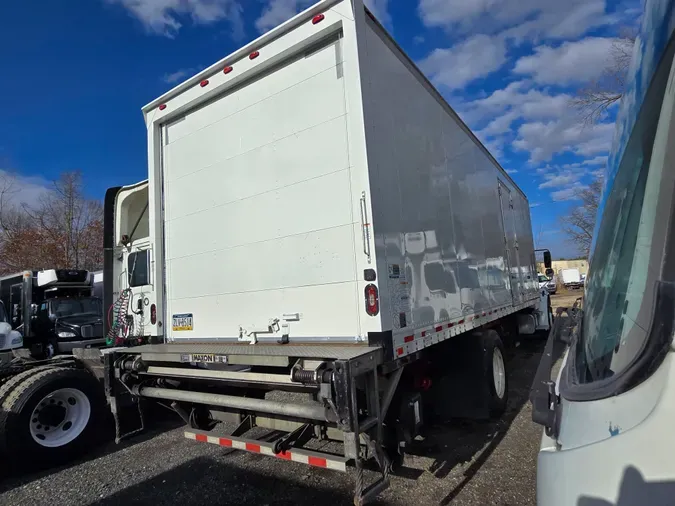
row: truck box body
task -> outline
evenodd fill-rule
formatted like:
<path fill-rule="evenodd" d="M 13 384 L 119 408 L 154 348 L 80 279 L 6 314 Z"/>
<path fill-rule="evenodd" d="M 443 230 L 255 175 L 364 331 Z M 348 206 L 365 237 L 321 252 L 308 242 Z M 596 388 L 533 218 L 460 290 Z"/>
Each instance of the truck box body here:
<path fill-rule="evenodd" d="M 149 233 L 154 242 L 149 283 L 157 294 L 158 332 L 171 341 L 277 341 L 287 335 L 291 342 L 342 342 L 367 344 L 384 335 L 400 356 L 416 351 L 428 331 L 444 326 L 454 332 L 535 304 L 539 297 L 528 202 L 521 191 L 384 30 L 358 2 L 324 1 L 207 69 L 144 108 L 149 135 Z M 369 284 L 378 288 L 377 315 L 367 313 Z"/>
<path fill-rule="evenodd" d="M 562 284 L 566 287 L 577 287 L 581 286 L 582 282 L 580 273 L 578 269 L 561 269 L 559 274 Z"/>

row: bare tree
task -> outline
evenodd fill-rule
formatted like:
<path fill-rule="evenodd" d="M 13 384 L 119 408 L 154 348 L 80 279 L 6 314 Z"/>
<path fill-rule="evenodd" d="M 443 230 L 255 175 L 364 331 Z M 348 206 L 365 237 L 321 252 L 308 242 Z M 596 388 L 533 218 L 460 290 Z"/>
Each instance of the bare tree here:
<path fill-rule="evenodd" d="M 561 217 L 561 229 L 571 243 L 575 245 L 584 258 L 588 258 L 594 230 L 598 208 L 602 190 L 602 178 L 597 178 L 585 189 L 581 190 L 579 197 L 582 205 L 572 208 L 568 214 Z"/>
<path fill-rule="evenodd" d="M 578 110 L 581 122 L 588 126 L 596 123 L 605 117 L 609 108 L 618 102 L 625 92 L 626 80 L 632 57 L 633 47 L 636 40 L 636 33 L 634 29 L 624 28 L 613 42 L 608 55 L 608 63 L 600 78 L 577 92 L 577 96 L 571 99 L 570 105 Z M 560 218 L 562 230 L 570 242 L 576 246 L 585 257 L 589 256 L 592 239 L 603 183 L 601 177 L 595 177 L 588 187 L 580 192 L 579 196 L 581 204 L 573 208 L 565 215 Z"/>
<path fill-rule="evenodd" d="M 102 216 L 102 206 L 100 202 L 87 198 L 84 192 L 81 173 L 77 171 L 63 173 L 50 190 L 46 191 L 36 204 L 17 204 L 14 200 L 18 184 L 14 177 L 7 175 L 0 179 L 0 271 L 6 273 L 26 269 L 55 268 L 82 268 L 90 270 L 98 269 L 102 264 L 102 239 L 103 235 Z"/>
<path fill-rule="evenodd" d="M 629 29 L 624 29 L 611 45 L 607 66 L 600 78 L 577 92 L 577 96 L 571 99 L 571 105 L 578 110 L 581 120 L 584 124 L 589 125 L 596 123 L 606 115 L 608 109 L 620 100 L 625 90 L 626 79 L 632 56 L 632 52 L 636 37 L 636 33 Z"/>
<path fill-rule="evenodd" d="M 79 268 L 91 263 L 84 252 L 91 252 L 90 243 L 93 239 L 91 232 L 93 223 L 101 221 L 103 212 L 101 202 L 85 198 L 81 171 L 64 172 L 59 179 L 55 182 L 52 190 L 43 197 L 36 207 L 24 206 L 25 211 L 34 221 L 49 241 L 60 250 L 60 258 L 56 259 L 60 267 Z M 102 240 L 95 246 L 102 248 Z"/>

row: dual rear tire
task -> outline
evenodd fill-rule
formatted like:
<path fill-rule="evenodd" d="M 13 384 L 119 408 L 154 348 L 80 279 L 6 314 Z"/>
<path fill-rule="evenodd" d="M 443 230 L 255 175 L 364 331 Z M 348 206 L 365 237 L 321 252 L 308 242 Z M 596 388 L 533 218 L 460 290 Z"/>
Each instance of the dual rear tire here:
<path fill-rule="evenodd" d="M 22 467 L 40 467 L 62 463 L 80 454 L 97 440 L 99 427 L 104 416 L 105 404 L 102 390 L 96 378 L 85 370 L 67 367 L 43 366 L 20 373 L 0 387 L 0 454 L 5 455 Z"/>

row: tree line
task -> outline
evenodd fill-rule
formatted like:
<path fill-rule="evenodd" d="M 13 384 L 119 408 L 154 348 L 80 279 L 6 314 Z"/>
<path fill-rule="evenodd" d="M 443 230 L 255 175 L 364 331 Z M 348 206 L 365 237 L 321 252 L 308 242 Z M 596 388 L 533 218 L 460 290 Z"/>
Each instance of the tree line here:
<path fill-rule="evenodd" d="M 41 193 L 35 202 L 29 203 L 16 201 L 20 190 L 20 182 L 16 176 L 9 174 L 0 175 L 0 276 L 25 270 L 35 270 L 51 268 L 64 268 L 94 270 L 102 269 L 103 259 L 103 207 L 100 201 L 88 198 L 84 191 L 82 173 L 78 171 L 66 171 Z"/>

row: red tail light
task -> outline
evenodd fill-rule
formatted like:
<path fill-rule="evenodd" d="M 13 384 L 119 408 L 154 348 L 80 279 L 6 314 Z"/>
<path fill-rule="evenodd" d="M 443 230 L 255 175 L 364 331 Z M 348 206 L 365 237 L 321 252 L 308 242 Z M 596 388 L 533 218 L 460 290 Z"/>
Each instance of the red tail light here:
<path fill-rule="evenodd" d="M 325 15 L 323 14 L 319 14 L 313 17 L 312 23 L 316 25 L 317 24 L 325 19 Z"/>
<path fill-rule="evenodd" d="M 368 315 L 372 316 L 376 316 L 379 312 L 379 295 L 377 287 L 373 284 L 368 284 L 365 288 L 365 299 L 366 311 Z"/>
<path fill-rule="evenodd" d="M 156 324 L 157 318 L 156 304 L 152 304 L 150 309 L 151 323 L 152 325 Z"/>

